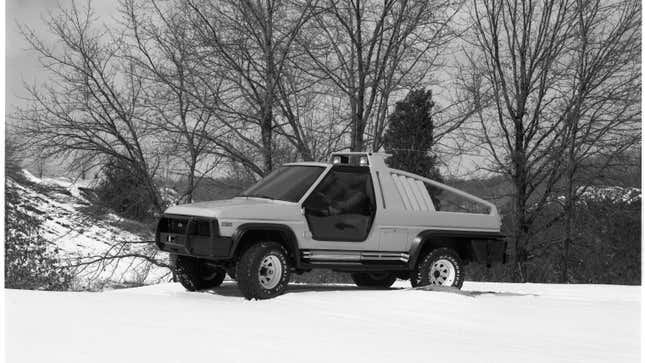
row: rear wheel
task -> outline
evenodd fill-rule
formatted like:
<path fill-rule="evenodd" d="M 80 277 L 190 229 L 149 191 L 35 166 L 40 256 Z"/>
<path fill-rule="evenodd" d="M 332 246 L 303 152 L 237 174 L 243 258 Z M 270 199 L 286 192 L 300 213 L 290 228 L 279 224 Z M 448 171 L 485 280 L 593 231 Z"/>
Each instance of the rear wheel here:
<path fill-rule="evenodd" d="M 396 280 L 396 276 L 387 272 L 361 272 L 359 273 L 352 273 L 351 276 L 356 285 L 360 287 L 381 288 L 387 288 L 391 287 Z"/>
<path fill-rule="evenodd" d="M 432 251 L 423 258 L 419 263 L 416 270 L 411 278 L 412 287 L 428 285 L 435 285 L 456 287 L 461 288 L 464 281 L 464 275 L 463 262 L 457 253 L 453 250 L 449 248 L 439 248 Z"/>
<path fill-rule="evenodd" d="M 210 265 L 206 261 L 186 256 L 175 256 L 174 271 L 177 279 L 187 291 L 195 291 L 212 288 L 220 286 L 224 279 L 226 274 L 224 270 L 218 267 Z"/>
<path fill-rule="evenodd" d="M 281 294 L 286 290 L 290 276 L 290 271 L 287 259 L 287 254 L 283 247 L 279 244 L 274 242 L 260 242 L 249 247 L 242 255 L 237 265 L 235 274 L 237 279 L 239 288 L 246 299 L 266 299 L 275 297 Z"/>

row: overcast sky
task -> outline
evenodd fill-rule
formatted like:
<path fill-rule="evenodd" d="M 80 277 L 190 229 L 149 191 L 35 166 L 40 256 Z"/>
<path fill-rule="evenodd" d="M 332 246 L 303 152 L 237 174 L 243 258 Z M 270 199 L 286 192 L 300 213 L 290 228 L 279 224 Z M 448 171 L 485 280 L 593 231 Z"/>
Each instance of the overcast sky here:
<path fill-rule="evenodd" d="M 6 0 L 6 48 L 5 111 L 7 115 L 13 113 L 17 107 L 26 103 L 22 98 L 27 96 L 24 87 L 24 83 L 33 84 L 39 84 L 47 80 L 48 75 L 41 67 L 37 56 L 34 52 L 29 50 L 29 46 L 19 31 L 19 25 L 32 27 L 42 39 L 52 44 L 53 40 L 43 20 L 55 12 L 60 3 L 64 8 L 71 4 L 72 0 Z M 116 13 L 117 0 L 96 0 L 92 2 L 96 17 L 103 22 L 109 23 Z M 54 176 L 66 175 L 67 172 L 58 161 L 45 164 L 45 175 Z M 86 5 L 86 0 L 76 0 L 77 5 Z M 33 165 L 26 163 L 25 167 L 35 172 Z"/>
<path fill-rule="evenodd" d="M 40 66 L 37 55 L 31 50 L 19 31 L 19 25 L 32 27 L 41 38 L 50 44 L 54 41 L 47 29 L 45 19 L 57 10 L 58 6 L 69 7 L 73 0 L 7 0 L 6 9 L 6 113 L 11 114 L 17 106 L 26 104 L 22 99 L 27 96 L 24 87 L 24 83 L 31 84 L 39 84 L 47 80 L 48 75 Z M 118 0 L 93 0 L 92 6 L 99 23 L 109 24 L 113 22 L 117 14 Z M 451 173 L 461 174 L 464 170 L 470 170 L 477 166 L 472 156 L 463 156 L 444 160 L 450 165 Z M 441 86 L 434 86 L 435 97 L 440 96 L 442 88 Z M 76 5 L 85 6 L 88 0 L 76 0 Z M 451 87 L 449 83 L 443 87 Z"/>
<path fill-rule="evenodd" d="M 6 7 L 6 112 L 10 114 L 16 105 L 23 103 L 20 98 L 25 96 L 23 82 L 32 83 L 39 83 L 46 79 L 47 75 L 42 71 L 37 57 L 33 51 L 29 51 L 29 47 L 19 32 L 18 24 L 26 25 L 32 28 L 46 40 L 51 40 L 46 29 L 43 19 L 49 16 L 60 4 L 68 7 L 72 0 L 7 0 Z M 92 2 L 96 15 L 101 21 L 110 22 L 116 12 L 116 0 L 96 0 Z M 76 4 L 83 5 L 87 2 L 83 0 L 77 0 Z"/>

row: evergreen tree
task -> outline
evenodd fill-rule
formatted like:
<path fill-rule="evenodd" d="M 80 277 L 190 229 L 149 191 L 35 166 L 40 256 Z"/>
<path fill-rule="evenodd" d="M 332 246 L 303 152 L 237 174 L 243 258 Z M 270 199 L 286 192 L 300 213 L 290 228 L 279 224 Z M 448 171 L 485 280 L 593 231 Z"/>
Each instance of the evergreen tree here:
<path fill-rule="evenodd" d="M 143 179 L 130 164 L 119 159 L 112 159 L 103 168 L 103 177 L 96 189 L 97 194 L 101 202 L 107 207 L 125 217 L 143 221 L 147 220 L 153 214 L 153 203 L 147 192 L 146 186 Z"/>
<path fill-rule="evenodd" d="M 393 155 L 388 162 L 390 167 L 410 172 L 438 181 L 442 180 L 436 164 L 436 157 L 431 151 L 434 145 L 433 132 L 434 127 L 431 112 L 433 105 L 431 90 L 418 89 L 410 91 L 404 99 L 396 103 L 395 109 L 389 118 L 389 127 L 384 136 L 384 148 Z"/>

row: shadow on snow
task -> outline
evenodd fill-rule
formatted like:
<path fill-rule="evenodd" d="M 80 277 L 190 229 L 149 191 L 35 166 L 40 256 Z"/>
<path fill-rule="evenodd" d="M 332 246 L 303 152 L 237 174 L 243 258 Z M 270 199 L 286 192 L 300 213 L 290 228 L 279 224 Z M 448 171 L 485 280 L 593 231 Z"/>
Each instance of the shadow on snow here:
<path fill-rule="evenodd" d="M 525 293 L 517 293 L 493 291 L 475 291 L 461 290 L 455 287 L 435 286 L 431 285 L 414 288 L 393 287 L 385 289 L 379 288 L 364 288 L 351 285 L 333 284 L 315 284 L 291 283 L 287 289 L 286 294 L 307 292 L 327 292 L 350 291 L 409 291 L 414 290 L 421 291 L 451 293 L 474 298 L 482 295 L 501 296 L 539 296 L 535 294 Z M 216 295 L 232 297 L 243 297 L 235 282 L 226 282 L 221 286 L 215 289 L 207 290 L 202 292 Z"/>

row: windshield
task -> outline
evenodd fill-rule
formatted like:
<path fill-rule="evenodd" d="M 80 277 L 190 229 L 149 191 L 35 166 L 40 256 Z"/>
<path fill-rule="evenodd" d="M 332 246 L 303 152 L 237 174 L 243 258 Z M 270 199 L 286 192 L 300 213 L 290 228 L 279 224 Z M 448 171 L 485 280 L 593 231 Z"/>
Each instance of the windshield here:
<path fill-rule="evenodd" d="M 292 202 L 297 202 L 311 186 L 324 170 L 324 167 L 316 166 L 290 165 L 292 166 L 283 166 L 276 169 L 264 178 L 239 195 L 243 197 L 255 197 L 282 200 Z"/>

